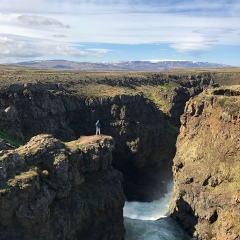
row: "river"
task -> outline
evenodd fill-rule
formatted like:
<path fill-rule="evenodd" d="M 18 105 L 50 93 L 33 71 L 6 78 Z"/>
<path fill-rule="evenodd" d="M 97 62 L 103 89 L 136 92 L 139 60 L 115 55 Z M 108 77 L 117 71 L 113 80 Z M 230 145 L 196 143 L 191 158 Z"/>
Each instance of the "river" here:
<path fill-rule="evenodd" d="M 173 183 L 168 184 L 168 193 L 162 198 L 158 200 L 149 203 L 143 202 L 125 202 L 124 211 L 124 223 L 126 231 L 125 240 L 189 240 L 191 239 L 177 224 L 174 220 L 164 216 L 168 210 L 169 203 L 171 195 Z"/>

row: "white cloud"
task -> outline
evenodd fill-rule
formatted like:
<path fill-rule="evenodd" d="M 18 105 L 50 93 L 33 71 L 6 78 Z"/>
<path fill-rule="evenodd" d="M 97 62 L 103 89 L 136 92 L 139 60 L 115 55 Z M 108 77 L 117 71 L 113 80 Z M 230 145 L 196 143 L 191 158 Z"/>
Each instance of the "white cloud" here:
<path fill-rule="evenodd" d="M 66 38 L 67 36 L 63 34 L 53 34 L 52 36 L 56 38 Z"/>
<path fill-rule="evenodd" d="M 21 58 L 26 60 L 30 58 L 36 58 L 46 56 L 53 56 L 51 57 L 58 56 L 70 56 L 76 58 L 80 58 L 92 56 L 98 56 L 98 55 L 85 51 L 80 50 L 78 49 L 74 46 L 68 46 L 67 44 L 63 45 L 57 44 L 57 45 L 52 42 L 33 42 L 35 43 L 18 41 L 5 37 L 0 37 L 0 49 L 4 49 L 0 52 L 0 57 L 3 58 L 8 59 L 10 62 L 11 58 Z"/>
<path fill-rule="evenodd" d="M 38 53 L 37 49 L 31 48 L 31 46 L 26 46 L 28 45 L 24 43 L 19 41 L 16 41 L 12 39 L 5 37 L 0 37 L 0 49 L 2 49 L 2 51 L 0 51 L 0 57 L 4 58 L 18 57 L 23 58 L 34 57 L 38 57 L 39 55 L 39 51 Z"/>
<path fill-rule="evenodd" d="M 85 50 L 89 51 L 93 51 L 98 53 L 99 54 L 104 54 L 109 52 L 114 51 L 114 50 L 99 48 L 90 48 Z"/>
<path fill-rule="evenodd" d="M 179 43 L 174 43 L 170 45 L 170 46 L 178 51 L 178 52 L 183 53 L 194 55 L 198 55 L 203 53 L 206 52 L 210 51 L 212 48 L 213 47 L 209 44 L 202 42 L 183 42 Z"/>
<path fill-rule="evenodd" d="M 217 27 L 219 28 L 202 28 L 202 29 L 200 28 L 196 30 L 192 31 L 195 33 L 203 34 L 208 35 L 216 35 L 217 33 L 217 35 L 221 34 L 219 35 L 224 34 L 230 34 L 235 31 L 234 30 L 234 29 L 227 28 L 223 28 Z"/>
<path fill-rule="evenodd" d="M 26 54 L 40 56 L 57 54 L 81 57 L 89 56 L 89 51 L 99 56 L 111 51 L 108 49 L 88 49 L 87 52 L 82 52 L 78 49 L 81 42 L 116 43 L 127 44 L 156 43 L 167 43 L 179 52 L 186 53 L 200 53 L 210 51 L 214 45 L 239 45 L 240 41 L 240 28 L 239 24 L 240 20 L 240 4 L 238 0 L 225 1 L 223 0 L 205 0 L 199 1 L 195 0 L 191 1 L 187 0 L 154 0 L 150 1 L 142 0 L 105 0 L 101 1 L 93 0 L 43 0 L 33 3 L 33 0 L 21 0 L 21 5 L 18 0 L 1 0 L 0 5 L 0 36 L 12 36 L 7 40 L 9 45 L 8 50 L 14 55 L 14 49 L 20 57 L 23 49 L 28 52 Z M 39 42 L 29 45 L 33 38 Z M 32 46 L 37 45 L 40 48 L 37 50 Z M 17 40 L 21 37 L 21 41 Z M 63 46 L 58 48 L 55 46 Z"/>
<path fill-rule="evenodd" d="M 18 17 L 19 21 L 20 21 L 26 24 L 33 25 L 53 26 L 56 26 L 62 28 L 70 28 L 70 26 L 59 21 L 55 19 L 47 17 L 42 16 L 26 15 L 21 15 Z"/>

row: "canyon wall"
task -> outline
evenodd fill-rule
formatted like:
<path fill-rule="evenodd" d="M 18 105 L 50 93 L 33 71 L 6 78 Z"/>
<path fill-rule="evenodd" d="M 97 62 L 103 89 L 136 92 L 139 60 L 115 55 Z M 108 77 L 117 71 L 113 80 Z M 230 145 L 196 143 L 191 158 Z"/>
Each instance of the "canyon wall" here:
<path fill-rule="evenodd" d="M 206 74 L 200 75 L 185 75 L 181 76 L 171 75 L 151 74 L 146 79 L 128 77 L 113 79 L 106 77 L 97 81 L 87 78 L 81 82 L 73 79 L 69 81 L 58 79 L 58 83 L 40 82 L 20 84 L 14 84 L 2 86 L 0 93 L 0 129 L 18 139 L 25 139 L 40 133 L 49 133 L 63 141 L 71 141 L 83 135 L 95 135 L 95 122 L 99 119 L 102 125 L 101 130 L 103 134 L 113 136 L 116 142 L 116 146 L 113 152 L 113 166 L 124 174 L 124 186 L 126 197 L 130 200 L 148 201 L 158 198 L 166 192 L 166 186 L 164 182 L 171 174 L 172 159 L 175 153 L 175 140 L 178 133 L 176 128 L 172 126 L 178 123 L 186 101 L 192 96 L 200 92 L 207 86 L 213 84 L 210 76 Z M 106 93 L 111 96 L 91 97 L 90 93 L 76 93 L 74 89 L 85 89 L 91 92 L 89 86 L 98 91 L 107 87 L 126 89 L 126 94 L 118 94 Z M 87 97 L 82 95 L 90 95 Z M 155 189 L 159 189 L 158 193 Z"/>
<path fill-rule="evenodd" d="M 77 96 L 70 95 L 63 91 L 57 92 L 58 88 L 54 85 L 46 86 L 40 85 L 38 86 L 32 85 L 25 88 L 12 89 L 8 89 L 1 94 L 2 109 L 0 115 L 1 119 L 2 129 L 7 129 L 10 134 L 20 139 L 28 135 L 32 136 L 41 133 L 51 133 L 57 138 L 66 141 L 73 140 L 83 135 L 95 135 L 95 122 L 99 119 L 102 125 L 101 130 L 102 134 L 113 136 L 116 142 L 116 147 L 113 153 L 114 157 L 114 167 L 129 175 L 134 180 L 128 180 L 133 183 L 126 188 L 133 189 L 135 185 L 133 182 L 139 174 L 139 169 L 156 164 L 159 153 L 164 145 L 164 140 L 163 115 L 152 102 L 146 99 L 142 94 L 124 95 L 118 95 L 114 97 L 94 98 L 84 98 Z M 136 198 L 142 194 L 132 192 L 129 189 L 129 199 L 133 194 Z M 135 170 L 129 172 L 130 168 Z M 162 187 L 164 193 L 165 187 Z"/>
<path fill-rule="evenodd" d="M 192 98 L 187 102 L 184 113 L 181 117 L 181 124 L 180 133 L 177 140 L 177 151 L 174 160 L 173 170 L 174 178 L 174 187 L 170 207 L 170 215 L 179 222 L 179 224 L 193 236 L 200 239 L 236 240 L 240 238 L 240 173 L 240 90 L 239 85 L 229 87 L 223 87 L 207 90 L 197 96 Z"/>
<path fill-rule="evenodd" d="M 78 77 L 68 76 L 64 74 L 59 76 L 33 75 L 34 79 L 17 77 L 17 83 L 1 82 L 0 101 L 0 130 L 17 139 L 23 141 L 37 134 L 45 134 L 32 138 L 28 144 L 15 150 L 7 150 L 10 146 L 1 143 L 1 157 L 0 180 L 1 188 L 0 231 L 6 239 L 44 239 L 100 239 L 122 239 L 124 232 L 122 210 L 124 200 L 122 186 L 122 175 L 110 166 L 123 172 L 124 193 L 128 200 L 150 201 L 159 197 L 166 192 L 166 186 L 164 182 L 171 174 L 172 159 L 175 154 L 175 143 L 178 133 L 177 127 L 186 102 L 189 98 L 198 94 L 206 88 L 217 87 L 209 74 L 174 75 L 166 74 L 151 74 L 136 78 L 126 76 L 115 79 L 108 77 L 92 79 L 87 77 L 80 81 Z M 171 214 L 191 233 L 199 237 L 205 236 L 201 229 L 215 222 L 219 215 L 218 208 L 213 208 L 206 216 L 200 211 L 194 216 L 195 209 L 188 200 L 193 198 L 194 203 L 200 200 L 192 193 L 191 198 L 186 191 L 197 189 L 199 181 L 196 177 L 205 175 L 197 171 L 182 184 L 180 178 L 185 178 L 185 161 L 188 157 L 184 155 L 184 160 L 174 160 L 175 187 L 171 205 Z M 233 94 L 230 90 L 211 93 L 209 88 L 209 99 L 196 100 L 192 99 L 187 105 L 185 114 L 181 118 L 182 125 L 179 140 L 178 147 L 188 139 L 194 139 L 202 114 L 206 110 L 205 117 L 211 115 L 218 101 L 225 94 Z M 102 134 L 111 135 L 115 140 L 115 149 L 111 148 L 114 139 L 107 137 L 102 144 L 100 140 L 87 146 L 77 139 L 81 136 L 90 136 L 95 134 L 95 122 L 99 119 L 102 125 Z M 228 112 L 231 102 L 223 100 L 218 103 L 225 107 L 217 121 L 223 127 L 227 124 L 237 131 L 238 115 Z M 207 173 L 201 188 L 211 185 L 212 188 L 221 181 L 219 172 Z M 205 197 L 199 208 L 212 206 L 213 200 L 208 200 L 204 206 Z M 222 134 L 228 139 L 232 139 L 233 132 Z M 211 159 L 215 160 L 213 148 L 209 148 Z M 214 228 L 206 234 L 215 236 Z M 194 146 L 200 153 L 206 148 L 202 143 L 202 150 Z M 190 122 L 194 121 L 194 129 L 190 130 Z M 194 162 L 199 158 L 194 151 Z M 181 186 L 194 187 L 181 190 Z M 191 167 L 195 168 L 190 163 L 189 172 L 193 173 Z M 192 155 L 185 148 L 186 155 Z M 206 225 L 197 224 L 199 220 Z M 238 195 L 234 201 L 238 204 Z M 235 229 L 231 224 L 230 229 Z"/>
<path fill-rule="evenodd" d="M 112 151 L 115 145 L 114 140 L 110 137 L 104 136 L 93 139 L 77 140 L 70 142 L 64 143 L 47 134 L 34 136 L 26 145 L 14 150 L 3 150 L 0 154 L 0 225 L 1 239 L 15 240 L 16 239 L 36 239 L 40 240 L 47 239 L 61 240 L 66 239 L 84 239 L 88 240 L 101 239 L 123 240 L 125 232 L 123 224 L 123 215 L 124 197 L 122 185 L 122 174 L 112 168 Z"/>

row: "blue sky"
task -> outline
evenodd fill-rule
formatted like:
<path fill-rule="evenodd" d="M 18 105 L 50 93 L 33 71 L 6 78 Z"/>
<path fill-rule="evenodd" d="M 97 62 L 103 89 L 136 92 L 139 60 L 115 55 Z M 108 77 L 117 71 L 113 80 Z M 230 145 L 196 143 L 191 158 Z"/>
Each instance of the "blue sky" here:
<path fill-rule="evenodd" d="M 221 63 L 240 67 L 240 0 L 234 0 L 145 0 L 15 0 L 0 0 L 0 63 L 6 63 L 33 60 L 56 59 L 62 59 L 78 61 L 105 62 L 113 62 L 127 60 L 188 60 Z"/>

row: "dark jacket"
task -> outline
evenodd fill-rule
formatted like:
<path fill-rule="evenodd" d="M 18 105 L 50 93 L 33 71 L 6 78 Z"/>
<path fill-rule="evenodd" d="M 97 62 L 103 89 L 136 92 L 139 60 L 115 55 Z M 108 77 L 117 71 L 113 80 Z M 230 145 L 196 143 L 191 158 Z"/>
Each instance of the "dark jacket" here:
<path fill-rule="evenodd" d="M 98 120 L 95 125 L 96 125 L 97 128 L 100 128 L 101 126 L 100 121 Z"/>

